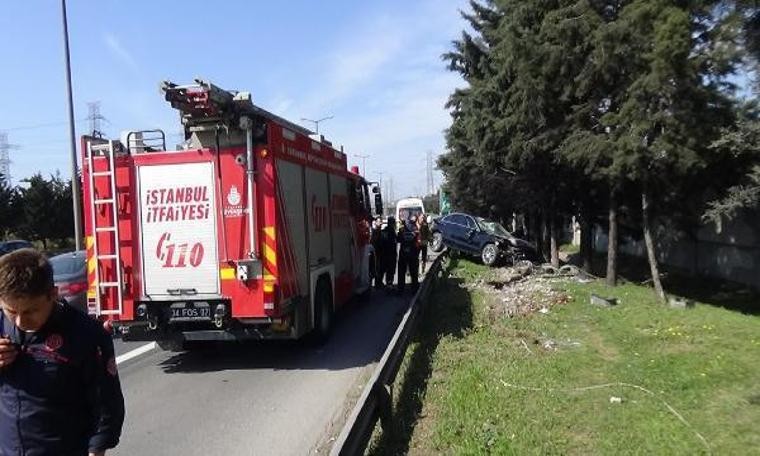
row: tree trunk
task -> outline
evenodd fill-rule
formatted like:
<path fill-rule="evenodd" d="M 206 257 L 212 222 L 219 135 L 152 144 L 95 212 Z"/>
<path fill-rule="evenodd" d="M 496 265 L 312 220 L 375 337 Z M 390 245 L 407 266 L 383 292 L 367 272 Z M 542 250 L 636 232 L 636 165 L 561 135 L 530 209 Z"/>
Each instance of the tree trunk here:
<path fill-rule="evenodd" d="M 590 273 L 592 272 L 593 246 L 593 227 L 590 218 L 585 215 L 581 216 L 581 229 L 580 250 L 580 254 L 583 270 Z"/>
<path fill-rule="evenodd" d="M 608 286 L 616 286 L 617 278 L 617 260 L 618 240 L 617 201 L 614 189 L 611 188 L 609 210 L 609 220 L 607 262 L 606 282 Z"/>
<path fill-rule="evenodd" d="M 550 245 L 551 263 L 553 267 L 558 268 L 559 266 L 559 259 L 558 230 L 556 217 L 552 216 L 549 217 Z"/>
<path fill-rule="evenodd" d="M 533 235 L 535 239 L 537 254 L 540 258 L 543 258 L 543 245 L 542 226 L 543 226 L 540 214 L 537 212 L 534 217 L 533 224 Z"/>
<path fill-rule="evenodd" d="M 550 218 L 545 216 L 542 219 L 541 233 L 542 241 L 542 250 L 545 254 L 544 257 L 547 262 L 551 260 L 550 235 L 550 227 L 549 229 L 550 222 Z"/>
<path fill-rule="evenodd" d="M 654 243 L 651 231 L 651 226 L 649 200 L 646 188 L 642 192 L 641 196 L 642 206 L 642 215 L 643 231 L 651 273 L 652 279 L 657 297 L 664 303 L 666 303 L 666 298 L 664 290 L 661 283 Z"/>

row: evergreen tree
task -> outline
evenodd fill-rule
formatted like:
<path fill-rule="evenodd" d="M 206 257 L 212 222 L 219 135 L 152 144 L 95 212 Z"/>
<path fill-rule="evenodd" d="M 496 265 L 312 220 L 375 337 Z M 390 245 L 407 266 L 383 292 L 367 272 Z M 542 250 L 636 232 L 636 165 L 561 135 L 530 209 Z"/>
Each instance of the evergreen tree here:
<path fill-rule="evenodd" d="M 18 207 L 18 193 L 16 188 L 10 186 L 7 181 L 0 176 L 0 238 L 6 237 L 13 232 L 19 222 L 18 217 Z"/>
<path fill-rule="evenodd" d="M 59 221 L 56 217 L 59 200 L 53 180 L 46 180 L 41 174 L 37 173 L 31 177 L 22 181 L 27 184 L 26 188 L 20 188 L 20 195 L 22 203 L 21 212 L 21 220 L 18 227 L 19 233 L 28 239 L 42 242 L 43 249 L 47 249 L 49 240 L 56 238 L 59 231 Z"/>
<path fill-rule="evenodd" d="M 707 147 L 735 122 L 736 105 L 728 78 L 743 62 L 743 52 L 753 49 L 751 39 L 756 10 L 742 1 L 602 0 L 511 0 L 472 2 L 472 12 L 465 15 L 475 34 L 464 33 L 444 57 L 468 84 L 452 94 L 448 105 L 452 113 L 452 124 L 447 133 L 449 152 L 438 160 L 454 202 L 463 209 L 493 214 L 521 211 L 533 222 L 533 237 L 541 249 L 545 230 L 552 234 L 552 259 L 556 264 L 556 220 L 563 215 L 579 215 L 584 228 L 584 255 L 590 254 L 590 226 L 605 205 L 609 208 L 608 283 L 616 283 L 617 224 L 621 209 L 627 219 L 640 223 L 657 295 L 664 299 L 652 230 L 656 219 L 663 214 L 679 219 L 694 219 L 708 194 L 722 188 L 735 165 L 725 148 Z"/>

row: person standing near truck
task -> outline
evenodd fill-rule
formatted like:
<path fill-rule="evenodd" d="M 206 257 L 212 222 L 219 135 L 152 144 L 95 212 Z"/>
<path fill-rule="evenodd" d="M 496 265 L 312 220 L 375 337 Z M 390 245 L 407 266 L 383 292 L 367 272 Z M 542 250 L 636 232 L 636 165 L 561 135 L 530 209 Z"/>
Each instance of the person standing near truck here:
<path fill-rule="evenodd" d="M 428 246 L 432 239 L 432 234 L 429 225 L 425 216 L 419 216 L 417 223 L 417 228 L 419 233 L 420 245 L 421 260 L 420 267 L 422 273 L 424 274 L 426 269 Z"/>
<path fill-rule="evenodd" d="M 397 235 L 397 240 L 399 244 L 398 273 L 398 293 L 402 295 L 405 289 L 406 276 L 407 270 L 411 277 L 412 287 L 415 292 L 418 287 L 420 244 L 420 239 L 415 218 L 414 216 L 403 224 Z"/>
<path fill-rule="evenodd" d="M 380 273 L 379 271 L 381 285 L 389 286 L 393 284 L 396 269 L 397 253 L 396 230 L 396 221 L 394 216 L 388 217 L 386 226 L 381 230 L 379 243 L 380 247 Z"/>
<path fill-rule="evenodd" d="M 374 219 L 371 229 L 371 235 L 370 242 L 373 248 L 374 253 L 370 259 L 370 278 L 374 283 L 374 287 L 378 289 L 382 287 L 382 283 L 383 279 L 382 276 L 381 259 L 382 255 L 381 236 L 382 225 L 381 218 Z"/>

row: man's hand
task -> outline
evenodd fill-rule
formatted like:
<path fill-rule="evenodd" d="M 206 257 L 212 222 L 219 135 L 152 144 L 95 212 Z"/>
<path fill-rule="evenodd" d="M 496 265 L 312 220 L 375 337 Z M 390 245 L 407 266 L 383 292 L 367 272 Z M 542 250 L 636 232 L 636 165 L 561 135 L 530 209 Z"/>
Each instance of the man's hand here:
<path fill-rule="evenodd" d="M 8 366 L 14 362 L 18 354 L 16 346 L 11 343 L 10 339 L 6 338 L 0 338 L 0 368 L 4 368 Z"/>

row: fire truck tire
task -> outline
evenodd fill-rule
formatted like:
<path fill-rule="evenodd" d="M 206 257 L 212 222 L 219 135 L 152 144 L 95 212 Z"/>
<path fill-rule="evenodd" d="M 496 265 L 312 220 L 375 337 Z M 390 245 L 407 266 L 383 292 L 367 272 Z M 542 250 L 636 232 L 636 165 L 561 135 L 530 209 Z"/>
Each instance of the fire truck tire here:
<path fill-rule="evenodd" d="M 329 337 L 332 326 L 333 314 L 333 300 L 332 291 L 328 280 L 321 278 L 318 282 L 315 293 L 315 320 L 314 339 L 317 344 L 322 344 L 326 342 Z"/>

